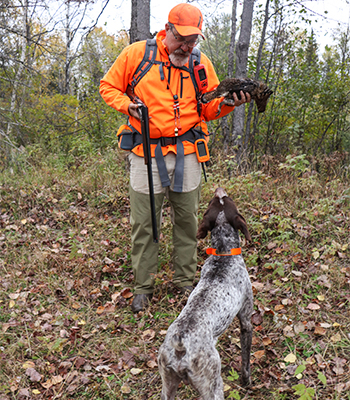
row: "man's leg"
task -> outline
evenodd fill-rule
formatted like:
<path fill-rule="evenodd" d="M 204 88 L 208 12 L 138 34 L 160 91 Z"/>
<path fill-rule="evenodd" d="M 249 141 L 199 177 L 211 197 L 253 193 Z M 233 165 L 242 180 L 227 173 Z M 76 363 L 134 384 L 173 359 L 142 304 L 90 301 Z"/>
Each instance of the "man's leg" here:
<path fill-rule="evenodd" d="M 132 247 L 131 255 L 132 265 L 135 281 L 134 289 L 135 294 L 149 294 L 153 293 L 154 278 L 157 273 L 158 263 L 158 254 L 159 244 L 153 242 L 152 226 L 149 195 L 137 192 L 130 187 L 130 209 L 131 207 L 130 220 L 132 229 L 131 233 Z M 155 205 L 157 217 L 157 226 L 159 232 L 159 222 L 164 195 L 163 193 L 155 195 Z"/>
<path fill-rule="evenodd" d="M 133 312 L 137 312 L 143 310 L 152 296 L 155 276 L 158 268 L 158 253 L 159 245 L 153 242 L 152 224 L 149 193 L 147 168 L 144 163 L 144 159 L 131 153 L 129 156 L 130 166 L 130 214 L 131 230 L 132 248 L 131 255 L 132 265 L 135 281 L 133 302 L 131 307 Z M 152 170 L 154 187 L 156 212 L 158 232 L 160 232 L 160 217 L 165 191 L 162 187 L 155 161 L 152 159 Z"/>
<path fill-rule="evenodd" d="M 198 222 L 197 218 L 200 196 L 200 184 L 197 188 L 190 192 L 183 193 L 169 192 L 169 199 L 172 205 L 173 213 L 173 233 L 174 255 L 173 260 L 175 273 L 173 280 L 174 284 L 180 288 L 192 286 L 196 271 L 197 265 L 197 241 L 196 237 Z"/>

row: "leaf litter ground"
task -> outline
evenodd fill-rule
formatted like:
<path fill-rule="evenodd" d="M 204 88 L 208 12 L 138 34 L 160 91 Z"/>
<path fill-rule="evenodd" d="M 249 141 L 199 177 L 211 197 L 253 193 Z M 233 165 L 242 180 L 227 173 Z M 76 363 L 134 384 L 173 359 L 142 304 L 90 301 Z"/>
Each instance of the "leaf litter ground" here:
<path fill-rule="evenodd" d="M 121 167 L 111 168 L 108 161 L 101 158 L 88 165 L 60 171 L 48 167 L 35 169 L 32 176 L 4 177 L 0 187 L 0 399 L 160 399 L 161 383 L 157 367 L 157 352 L 170 325 L 187 301 L 172 284 L 170 205 L 165 204 L 160 247 L 159 268 L 151 307 L 135 316 L 130 310 L 133 277 L 130 260 L 130 232 L 126 174 Z M 225 384 L 225 398 L 246 399 L 350 399 L 350 321 L 349 314 L 350 284 L 349 245 L 350 196 L 346 179 L 337 177 L 326 180 L 315 173 L 298 176 L 280 169 L 261 171 L 231 178 L 223 177 L 223 164 L 208 168 L 208 182 L 203 185 L 199 219 L 204 211 L 218 183 L 226 189 L 246 219 L 254 243 L 243 244 L 244 256 L 254 289 L 255 305 L 253 318 L 252 385 L 249 389 L 240 387 L 237 373 L 240 369 L 239 328 L 236 321 L 219 340 L 218 347 L 222 362 L 222 374 Z M 198 394 L 188 386 L 180 385 L 177 399 L 198 399 Z M 205 239 L 198 244 L 198 280 L 209 241 Z"/>

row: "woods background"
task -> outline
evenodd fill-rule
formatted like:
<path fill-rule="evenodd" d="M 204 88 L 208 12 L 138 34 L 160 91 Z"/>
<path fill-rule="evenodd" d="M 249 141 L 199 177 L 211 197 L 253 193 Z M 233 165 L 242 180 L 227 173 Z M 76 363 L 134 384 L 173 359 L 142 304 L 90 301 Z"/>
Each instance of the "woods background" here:
<path fill-rule="evenodd" d="M 154 36 L 150 31 L 150 16 L 156 13 L 149 1 L 132 0 L 130 31 L 121 30 L 115 25 L 114 34 L 107 33 L 99 23 L 109 1 L 70 0 L 60 1 L 38 0 L 1 0 L 0 5 L 0 35 L 1 47 L 0 70 L 0 165 L 2 169 L 15 168 L 37 162 L 49 154 L 68 158 L 116 147 L 115 133 L 126 117 L 106 105 L 98 93 L 99 82 L 123 48 L 130 42 Z M 329 44 L 321 50 L 312 25 L 318 23 L 310 9 L 302 1 L 270 0 L 262 1 L 244 0 L 242 15 L 237 15 L 237 0 L 233 0 L 231 15 L 215 12 L 216 2 L 196 2 L 205 12 L 211 7 L 210 17 L 205 18 L 205 34 L 208 40 L 200 42 L 200 49 L 211 58 L 220 80 L 228 76 L 256 78 L 265 81 L 274 92 L 264 114 L 258 115 L 254 104 L 238 108 L 226 118 L 210 123 L 210 130 L 213 134 L 212 153 L 223 151 L 234 156 L 231 163 L 260 165 L 262 156 L 283 156 L 294 154 L 317 158 L 337 152 L 344 154 L 338 160 L 345 163 L 350 145 L 349 117 L 350 83 L 350 26 L 341 25 L 329 34 Z"/>

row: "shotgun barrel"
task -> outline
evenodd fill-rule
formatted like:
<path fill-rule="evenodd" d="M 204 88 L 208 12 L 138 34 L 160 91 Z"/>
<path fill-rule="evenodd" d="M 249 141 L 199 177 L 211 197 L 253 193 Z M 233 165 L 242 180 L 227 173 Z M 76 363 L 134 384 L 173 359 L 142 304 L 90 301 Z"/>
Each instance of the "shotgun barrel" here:
<path fill-rule="evenodd" d="M 153 237 L 153 242 L 158 244 L 158 239 L 157 224 L 155 207 L 154 188 L 153 184 L 152 165 L 152 161 L 150 144 L 149 121 L 149 116 L 147 107 L 134 93 L 131 87 L 132 86 L 128 86 L 126 93 L 131 100 L 136 104 L 138 104 L 138 108 L 141 124 L 141 133 L 143 137 L 143 142 L 144 160 L 147 167 L 149 189 L 149 193 L 151 214 Z"/>

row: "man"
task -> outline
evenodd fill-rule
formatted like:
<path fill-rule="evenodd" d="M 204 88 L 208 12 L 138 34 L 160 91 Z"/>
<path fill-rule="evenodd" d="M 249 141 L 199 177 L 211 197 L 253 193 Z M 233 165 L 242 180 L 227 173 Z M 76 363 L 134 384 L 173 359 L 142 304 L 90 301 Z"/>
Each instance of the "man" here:
<path fill-rule="evenodd" d="M 223 104 L 219 116 L 217 112 L 221 99 L 216 99 L 206 105 L 200 103 L 189 69 L 189 60 L 199 36 L 205 38 L 201 31 L 203 19 L 201 10 L 189 4 L 179 4 L 171 10 L 165 28 L 157 34 L 156 41 L 157 49 L 155 62 L 134 88 L 134 92 L 148 107 L 150 118 L 151 153 L 153 158 L 152 166 L 157 222 L 158 227 L 165 195 L 172 207 L 173 238 L 174 250 L 173 259 L 174 271 L 173 282 L 182 293 L 190 292 L 196 271 L 197 261 L 197 214 L 200 196 L 201 167 L 197 158 L 194 141 L 199 137 L 208 139 L 206 121 L 221 117 L 232 111 L 234 107 Z M 133 146 L 129 155 L 130 167 L 130 191 L 132 252 L 131 256 L 135 282 L 132 310 L 136 312 L 143 310 L 152 296 L 155 275 L 157 274 L 158 256 L 158 244 L 153 242 L 151 221 L 147 170 L 144 163 L 142 143 L 138 140 Z M 107 104 L 129 116 L 129 128 L 134 132 L 141 132 L 138 105 L 134 103 L 124 94 L 134 78 L 135 73 L 145 53 L 146 41 L 140 41 L 127 46 L 101 81 L 100 92 Z M 213 90 L 219 83 L 212 64 L 205 55 L 201 54 L 200 63 L 205 66 L 208 83 L 207 91 Z M 241 101 L 234 93 L 235 107 L 250 101 L 250 96 L 241 92 Z"/>

